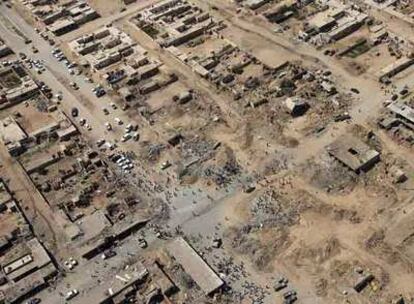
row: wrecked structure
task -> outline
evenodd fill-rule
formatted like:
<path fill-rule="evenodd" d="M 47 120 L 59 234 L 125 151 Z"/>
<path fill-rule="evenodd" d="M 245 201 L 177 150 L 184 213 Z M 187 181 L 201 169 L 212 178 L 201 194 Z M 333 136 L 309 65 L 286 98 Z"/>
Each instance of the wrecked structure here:
<path fill-rule="evenodd" d="M 34 80 L 30 76 L 26 71 L 22 65 L 11 65 L 11 66 L 0 69 L 0 108 L 2 109 L 13 105 L 28 99 L 35 95 L 39 90 L 38 86 Z"/>

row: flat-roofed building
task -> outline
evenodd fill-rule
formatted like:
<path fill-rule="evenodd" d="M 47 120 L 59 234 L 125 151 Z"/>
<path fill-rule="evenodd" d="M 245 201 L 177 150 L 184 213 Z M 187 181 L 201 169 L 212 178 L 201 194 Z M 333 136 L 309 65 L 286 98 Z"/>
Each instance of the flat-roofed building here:
<path fill-rule="evenodd" d="M 378 76 L 381 82 L 388 78 L 390 78 L 394 76 L 403 71 L 409 67 L 414 64 L 414 58 L 404 57 L 403 57 L 387 66 L 381 70 Z"/>
<path fill-rule="evenodd" d="M 2 140 L 8 151 L 11 155 L 15 156 L 21 153 L 24 149 L 24 145 L 28 140 L 28 136 L 26 133 L 16 121 L 13 117 L 9 117 L 0 121 L 0 135 Z"/>
<path fill-rule="evenodd" d="M 360 140 L 352 136 L 344 135 L 335 141 L 330 145 L 327 148 L 328 153 L 333 157 L 355 172 L 358 173 L 369 170 L 372 166 L 380 160 L 380 153 L 377 151 L 371 148 L 366 144 Z"/>
<path fill-rule="evenodd" d="M 53 33 L 54 35 L 59 36 L 63 35 L 77 28 L 77 25 L 73 19 L 67 18 L 65 19 L 60 19 L 48 27 L 49 31 Z"/>
<path fill-rule="evenodd" d="M 214 271 L 203 259 L 192 246 L 189 245 L 187 241 L 182 238 L 176 238 L 168 247 L 168 251 L 183 268 L 185 272 L 189 274 L 195 282 L 203 291 L 207 295 L 209 295 L 216 291 L 224 285 L 224 283 L 222 280 Z"/>

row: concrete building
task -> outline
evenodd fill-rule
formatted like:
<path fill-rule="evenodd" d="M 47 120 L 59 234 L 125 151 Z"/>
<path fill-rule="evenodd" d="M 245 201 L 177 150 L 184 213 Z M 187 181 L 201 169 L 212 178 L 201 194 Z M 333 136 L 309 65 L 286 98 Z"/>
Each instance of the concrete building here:
<path fill-rule="evenodd" d="M 10 117 L 3 119 L 0 123 L 0 135 L 2 140 L 8 151 L 11 155 L 16 156 L 24 151 L 25 147 L 25 143 L 27 143 L 29 138 L 25 131 L 19 125 L 14 118 Z"/>
<path fill-rule="evenodd" d="M 174 241 L 168 246 L 168 251 L 174 258 L 184 268 L 185 272 L 189 274 L 195 282 L 203 291 L 206 295 L 210 295 L 222 287 L 224 283 L 221 279 L 213 270 L 203 259 L 197 252 L 194 248 L 189 245 L 183 238 L 179 238 Z"/>
<path fill-rule="evenodd" d="M 285 106 L 289 114 L 293 116 L 293 117 L 297 117 L 302 115 L 306 113 L 306 112 L 309 108 L 309 104 L 304 100 L 300 98 L 290 97 L 285 100 Z"/>
<path fill-rule="evenodd" d="M 243 2 L 243 5 L 249 8 L 255 10 L 259 8 L 265 4 L 270 2 L 270 0 L 247 0 Z"/>
<path fill-rule="evenodd" d="M 328 34 L 330 41 L 336 41 L 341 39 L 351 34 L 360 28 L 365 22 L 368 16 L 365 14 L 359 14 L 358 16 L 354 17 L 348 16 L 350 17 L 345 17 L 337 21 L 337 24 L 334 29 L 331 30 Z"/>
<path fill-rule="evenodd" d="M 398 118 L 401 119 L 404 124 L 409 128 L 414 130 L 414 109 L 407 105 L 405 105 L 401 103 L 392 103 L 386 108 L 389 110 Z"/>
<path fill-rule="evenodd" d="M 19 86 L 4 90 L 5 102 L 2 106 L 5 107 L 21 102 L 28 99 L 37 93 L 39 89 L 36 83 L 30 78 L 25 79 L 21 78 L 21 83 Z"/>
<path fill-rule="evenodd" d="M 342 163 L 353 171 L 359 173 L 364 171 L 368 171 L 372 166 L 380 160 L 380 154 L 377 150 L 372 149 L 367 145 L 358 139 L 351 136 L 346 135 L 341 137 L 327 147 L 327 150 L 330 155 Z"/>
<path fill-rule="evenodd" d="M 379 77 L 379 81 L 383 82 L 387 79 L 394 77 L 394 76 L 408 68 L 412 65 L 414 64 L 414 58 L 404 57 L 403 57 L 382 69 L 379 74 L 378 77 Z"/>
<path fill-rule="evenodd" d="M 15 246 L 8 252 L 5 255 L 2 259 L 2 267 L 4 272 L 9 280 L 16 282 L 23 279 L 31 274 L 36 271 L 52 263 L 51 259 L 46 251 L 36 238 L 33 238 L 25 243 L 21 243 Z"/>
<path fill-rule="evenodd" d="M 9 281 L 6 291 L 6 299 L 7 303 L 22 303 L 27 296 L 47 287 L 47 281 L 57 274 L 57 270 L 46 250 L 36 238 L 33 238 L 23 243 L 20 243 L 12 247 L 5 255 L 1 257 L 1 262 L 3 270 Z"/>

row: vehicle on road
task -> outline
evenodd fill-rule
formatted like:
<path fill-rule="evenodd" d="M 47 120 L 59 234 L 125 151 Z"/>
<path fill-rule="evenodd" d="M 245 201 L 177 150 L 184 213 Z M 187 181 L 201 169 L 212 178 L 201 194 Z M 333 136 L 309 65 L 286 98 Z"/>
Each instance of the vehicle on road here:
<path fill-rule="evenodd" d="M 79 110 L 75 107 L 73 107 L 71 111 L 72 118 L 73 117 L 77 117 L 79 113 Z"/>
<path fill-rule="evenodd" d="M 101 139 L 97 140 L 96 145 L 98 146 L 96 147 L 100 147 L 105 143 L 105 139 Z"/>
<path fill-rule="evenodd" d="M 55 98 L 60 101 L 64 98 L 63 97 L 62 93 L 57 93 L 56 95 L 55 93 Z"/>
<path fill-rule="evenodd" d="M 354 94 L 358 94 L 361 92 L 359 90 L 355 88 L 351 88 L 351 90 L 350 88 L 351 92 L 356 93 Z"/>
<path fill-rule="evenodd" d="M 79 85 L 78 87 L 77 83 L 73 82 L 71 82 L 70 85 L 72 88 L 76 90 L 79 89 Z"/>

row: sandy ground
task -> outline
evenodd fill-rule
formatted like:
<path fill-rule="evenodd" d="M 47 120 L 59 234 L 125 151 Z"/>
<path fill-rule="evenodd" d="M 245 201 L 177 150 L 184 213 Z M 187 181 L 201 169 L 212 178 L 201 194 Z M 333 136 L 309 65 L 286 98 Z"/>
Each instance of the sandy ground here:
<path fill-rule="evenodd" d="M 243 116 L 229 96 L 218 91 L 207 81 L 195 75 L 192 70 L 163 49 L 128 21 L 138 8 L 154 2 L 148 1 L 133 4 L 121 15 L 116 15 L 122 7 L 119 1 L 105 1 L 91 0 L 91 4 L 103 17 L 59 38 L 62 44 L 110 22 L 120 27 L 148 50 L 149 54 L 161 60 L 167 68 L 178 75 L 179 83 L 153 95 L 153 107 L 159 109 L 153 126 L 134 111 L 111 110 L 109 118 L 102 113 L 101 107 L 110 108 L 110 96 L 97 100 L 90 91 L 94 84 L 87 84 L 81 76 L 70 76 L 64 67 L 55 62 L 46 43 L 39 41 L 40 57 L 48 62 L 48 72 L 38 77 L 64 93 L 66 102 L 61 106 L 68 112 L 75 104 L 93 127 L 92 132 L 81 131 L 92 144 L 101 137 L 117 142 L 123 134 L 122 127 L 108 133 L 103 126 L 108 119 L 121 118 L 126 122 L 139 122 L 143 140 L 163 143 L 172 130 L 181 130 L 189 135 L 200 134 L 210 140 L 222 143 L 217 154 L 208 164 L 225 163 L 233 155 L 248 177 L 255 182 L 256 190 L 249 194 L 243 192 L 244 176 L 238 178 L 229 188 L 220 189 L 202 178 L 181 183 L 174 180 L 174 170 L 159 172 L 159 164 L 165 160 L 177 160 L 182 152 L 178 148 L 165 150 L 157 162 L 142 161 L 142 169 L 152 173 L 155 182 L 165 185 L 167 189 L 178 189 L 170 203 L 172 214 L 169 227 L 181 226 L 188 235 L 202 234 L 204 238 L 198 245 L 202 248 L 208 245 L 206 238 L 218 234 L 225 237 L 230 229 L 243 226 L 252 221 L 251 208 L 254 200 L 267 191 L 273 190 L 289 202 L 284 208 L 296 210 L 297 221 L 292 226 L 257 229 L 252 236 L 269 261 L 265 268 L 259 269 L 251 256 L 234 248 L 230 238 L 225 238 L 222 250 L 217 251 L 218 261 L 232 255 L 238 263 L 245 263 L 249 273 L 248 280 L 271 291 L 266 303 L 281 303 L 280 295 L 270 290 L 276 276 L 283 275 L 291 279 L 291 287 L 299 291 L 302 303 L 365 303 L 369 301 L 384 303 L 400 293 L 410 296 L 414 286 L 411 279 L 414 259 L 410 236 L 413 227 L 410 226 L 412 185 L 408 183 L 402 187 L 392 184 L 386 172 L 389 161 L 383 160 L 370 175 L 357 178 L 355 183 L 336 193 L 327 193 L 326 189 L 316 187 L 309 176 L 307 162 L 320 161 L 326 145 L 342 134 L 349 132 L 349 124 L 344 122 L 331 125 L 319 135 L 306 136 L 300 133 L 304 119 L 293 122 L 286 132 L 284 144 L 268 135 L 275 131 L 271 127 L 260 129 L 261 114 Z M 357 87 L 361 92 L 350 110 L 352 123 L 375 129 L 386 152 L 406 161 L 406 170 L 411 178 L 413 169 L 412 150 L 399 147 L 384 134 L 378 132 L 371 123 L 379 111 L 385 96 L 372 73 L 357 75 L 345 64 L 340 64 L 335 58 L 327 57 L 308 45 L 296 44 L 286 37 L 274 34 L 268 24 L 260 17 L 249 15 L 238 16 L 233 2 L 213 0 L 209 1 L 195 1 L 205 8 L 215 4 L 220 10 L 211 10 L 212 15 L 229 23 L 225 35 L 269 65 L 277 65 L 286 60 L 301 61 L 304 66 L 316 66 L 331 70 L 342 89 Z M 51 248 L 64 248 L 61 231 L 52 224 L 54 216 L 33 185 L 4 150 L 0 150 L 3 161 L 3 174 L 9 176 L 11 185 L 35 224 L 35 230 Z M 355 280 L 355 270 L 358 266 L 375 274 L 376 282 L 360 295 L 351 290 Z M 199 104 L 178 108 L 170 102 L 171 96 L 188 87 L 197 91 Z M 121 145 L 120 149 L 138 152 L 142 146 L 129 142 Z M 81 85 L 81 90 L 74 92 L 68 85 L 72 80 Z M 78 273 L 65 280 L 83 286 L 76 280 L 82 275 Z M 214 255 L 206 254 L 212 265 L 217 265 Z M 278 163 L 273 170 L 265 171 L 268 163 Z M 22 23 L 25 32 L 35 37 L 35 33 Z M 370 66 L 373 58 L 362 58 L 363 63 Z M 124 256 L 136 245 L 122 249 Z M 213 124 L 212 119 L 217 114 L 220 122 Z M 233 283 L 241 290 L 241 281 Z M 24 44 L 15 46 L 24 50 Z M 295 209 L 298 204 L 302 207 L 299 211 Z M 320 175 L 331 173 L 323 170 Z"/>

